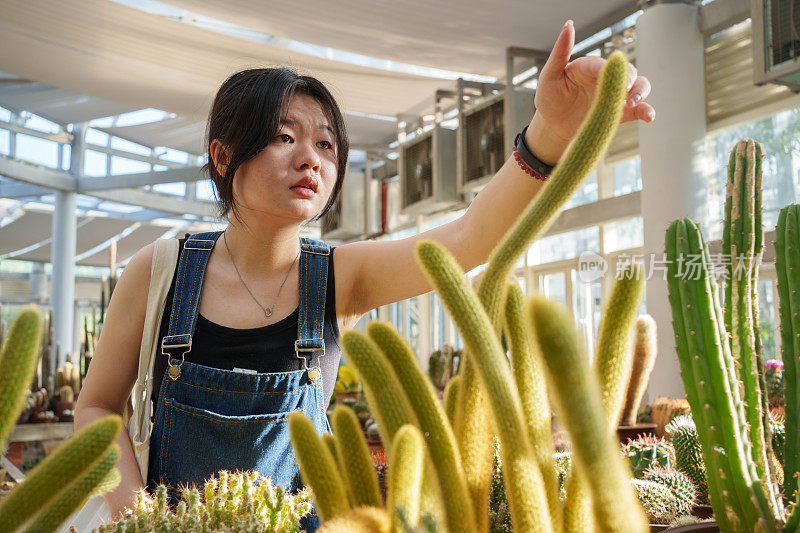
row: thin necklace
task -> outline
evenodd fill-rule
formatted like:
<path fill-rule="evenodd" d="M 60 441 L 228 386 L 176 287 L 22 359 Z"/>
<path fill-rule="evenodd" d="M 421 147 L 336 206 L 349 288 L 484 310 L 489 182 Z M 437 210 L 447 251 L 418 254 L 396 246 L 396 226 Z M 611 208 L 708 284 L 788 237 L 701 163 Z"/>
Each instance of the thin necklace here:
<path fill-rule="evenodd" d="M 223 239 L 225 246 L 238 277 L 245 288 L 252 298 L 263 312 L 265 313 L 266 317 L 270 317 L 273 313 L 273 311 L 279 297 L 281 291 L 290 273 L 300 254 L 300 250 L 298 253 L 290 267 L 279 289 L 274 302 L 271 307 L 264 307 L 258 300 L 250 290 L 244 281 L 236 265 L 227 243 L 224 231 L 223 235 Z"/>

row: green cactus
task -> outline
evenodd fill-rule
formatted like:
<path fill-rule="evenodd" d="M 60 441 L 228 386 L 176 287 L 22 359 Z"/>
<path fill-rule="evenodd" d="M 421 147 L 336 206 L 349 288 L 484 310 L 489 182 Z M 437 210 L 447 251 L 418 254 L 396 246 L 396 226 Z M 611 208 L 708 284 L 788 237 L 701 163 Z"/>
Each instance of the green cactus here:
<path fill-rule="evenodd" d="M 62 498 L 70 490 L 78 490 L 72 487 L 103 458 L 114 442 L 121 429 L 121 418 L 112 414 L 88 425 L 60 446 L 29 473 L 24 482 L 16 486 L 0 503 L 0 531 L 12 531 L 40 512 L 48 513 L 50 504 L 63 502 Z M 80 497 L 79 502 L 88 495 L 94 487 L 89 487 Z"/>
<path fill-rule="evenodd" d="M 730 335 L 730 347 L 732 358 L 736 361 L 735 370 L 739 381 L 750 444 L 750 453 L 759 479 L 767 480 L 771 479 L 768 459 L 771 453 L 769 440 L 765 432 L 768 428 L 768 412 L 763 360 L 759 341 L 757 288 L 758 270 L 763 251 L 763 229 L 761 225 L 761 162 L 763 157 L 760 144 L 752 140 L 741 140 L 732 151 L 729 160 L 722 252 L 727 264 L 727 281 L 725 287 L 725 329 Z M 777 504 L 773 483 L 769 482 L 764 484 L 770 496 L 770 502 L 773 507 Z M 780 510 L 776 507 L 772 510 L 777 514 Z"/>
<path fill-rule="evenodd" d="M 506 309 L 506 326 L 511 349 L 510 353 L 514 377 L 519 393 L 531 445 L 539 467 L 544 484 L 554 531 L 561 531 L 560 521 L 562 514 L 557 479 L 554 475 L 555 465 L 552 453 L 552 418 L 540 356 L 533 353 L 525 319 L 524 298 L 521 288 L 516 282 L 509 282 Z"/>
<path fill-rule="evenodd" d="M 182 489 L 180 502 L 174 510 L 168 504 L 168 489 L 163 484 L 157 487 L 153 499 L 143 490 L 138 493 L 135 507 L 126 511 L 120 521 L 97 528 L 94 533 L 191 532 L 195 531 L 222 532 L 300 533 L 300 519 L 312 510 L 309 489 L 303 489 L 295 494 L 285 493 L 282 487 L 273 485 L 270 479 L 260 477 L 257 471 L 231 473 L 223 470 L 207 481 L 201 489 L 191 486 Z"/>
<path fill-rule="evenodd" d="M 30 385 L 35 373 L 39 351 L 39 345 L 41 337 L 42 321 L 41 311 L 34 305 L 25 307 L 14 319 L 4 340 L 0 354 L 0 414 L 0 444 L 5 443 L 24 408 Z"/>
<path fill-rule="evenodd" d="M 423 474 L 423 467 L 425 460 L 425 443 L 419 429 L 415 425 L 407 424 L 397 432 L 391 446 L 389 462 L 387 501 L 387 508 L 393 516 L 394 531 L 401 533 L 404 529 L 398 512 L 402 512 L 402 517 L 413 527 L 417 526 L 420 515 L 420 496 L 422 488 Z"/>
<path fill-rule="evenodd" d="M 334 442 L 339 465 L 339 471 L 345 482 L 352 507 L 369 506 L 380 507 L 382 503 L 377 477 L 361 427 L 355 414 L 349 407 L 339 406 L 334 411 L 333 418 Z"/>
<path fill-rule="evenodd" d="M 689 477 L 696 487 L 698 504 L 709 504 L 706 467 L 703 459 L 702 450 L 694 421 L 690 415 L 681 415 L 672 419 L 665 429 L 671 440 L 675 454 L 675 468 Z"/>
<path fill-rule="evenodd" d="M 289 417 L 290 438 L 295 451 L 303 481 L 311 488 L 318 513 L 322 520 L 327 520 L 345 512 L 350 508 L 345 490 L 345 485 L 339 474 L 335 461 L 328 448 L 319 437 L 312 421 L 303 412 L 294 412 Z"/>
<path fill-rule="evenodd" d="M 784 366 L 785 425 L 790 428 L 800 428 L 800 370 L 797 365 L 800 360 L 800 275 L 800 205 L 792 204 L 781 210 L 776 229 L 775 249 L 781 331 L 782 358 Z M 786 499 L 794 498 L 795 493 L 798 489 L 798 472 L 800 472 L 800 431 L 792 431 L 786 434 L 783 456 L 784 476 L 783 494 Z"/>
<path fill-rule="evenodd" d="M 475 530 L 475 521 L 473 511 L 470 505 L 468 489 L 465 481 L 463 468 L 454 433 L 447 421 L 447 417 L 434 391 L 430 381 L 417 364 L 415 355 L 408 344 L 390 323 L 374 321 L 367 326 L 369 336 L 379 347 L 390 363 L 406 395 L 419 423 L 418 428 L 426 435 L 429 445 L 428 449 L 435 469 L 442 494 L 447 495 L 444 502 L 448 527 L 451 531 L 462 531 L 466 533 Z"/>
<path fill-rule="evenodd" d="M 712 275 L 708 250 L 699 228 L 689 218 L 674 221 L 667 232 L 666 241 L 669 297 L 683 382 L 696 424 L 708 473 L 709 496 L 722 531 L 754 530 L 757 523 L 767 531 L 775 531 L 777 519 L 773 514 L 769 499 L 769 491 L 758 477 L 751 453 L 744 410 L 739 396 L 740 388 L 724 325 L 722 313 L 716 294 L 716 283 Z M 693 264 L 695 275 L 679 271 L 679 266 Z M 754 423 L 760 423 L 760 416 Z"/>
<path fill-rule="evenodd" d="M 672 490 L 663 484 L 648 480 L 632 479 L 631 482 L 642 505 L 646 513 L 649 522 L 655 524 L 668 524 L 676 518 L 679 513 L 680 503 Z"/>
<path fill-rule="evenodd" d="M 677 515 L 681 515 L 690 514 L 696 502 L 696 488 L 688 476 L 674 469 L 669 469 L 660 467 L 656 467 L 645 472 L 643 479 L 649 481 L 657 482 L 669 488 L 675 496 L 678 503 Z"/>
<path fill-rule="evenodd" d="M 786 439 L 786 434 L 785 423 L 778 421 L 770 421 L 770 431 L 773 451 L 775 454 L 778 461 L 783 465 L 784 463 L 784 454 Z"/>
<path fill-rule="evenodd" d="M 646 471 L 657 466 L 668 468 L 675 466 L 676 462 L 675 455 L 675 451 L 672 445 L 663 439 L 655 437 L 651 435 L 642 435 L 635 439 L 630 439 L 627 444 L 623 446 L 623 454 L 628 457 L 632 472 L 635 477 L 641 479 Z"/>
<path fill-rule="evenodd" d="M 580 336 L 567 310 L 556 303 L 535 295 L 528 304 L 535 338 L 544 361 L 555 405 L 565 428 L 569 431 L 572 442 L 574 460 L 590 488 L 596 527 L 602 531 L 645 531 L 647 526 L 643 513 L 628 482 L 629 471 L 618 451 L 618 444 L 607 423 L 608 418 L 602 403 L 599 384 L 595 372 L 590 368 Z"/>
<path fill-rule="evenodd" d="M 619 424 L 625 426 L 635 425 L 641 401 L 648 384 L 650 375 L 654 365 L 657 353 L 656 322 L 650 315 L 645 314 L 638 317 L 636 322 L 635 331 L 634 355 L 631 375 L 626 394 L 625 402 Z"/>
<path fill-rule="evenodd" d="M 493 327 L 477 296 L 468 283 L 458 263 L 446 249 L 434 241 L 422 240 L 416 244 L 417 259 L 459 328 L 468 352 L 479 356 L 471 359 L 487 392 L 496 428 L 500 436 L 505 478 L 515 530 L 524 531 L 533 530 L 544 525 L 551 528 L 551 521 L 542 478 L 530 445 L 522 413 L 521 403 L 514 386 L 510 368 Z"/>
<path fill-rule="evenodd" d="M 114 466 L 120 455 L 120 450 L 116 444 L 112 444 L 101 458 L 84 474 L 65 490 L 61 492 L 55 500 L 47 506 L 45 510 L 39 513 L 33 521 L 27 526 L 25 531 L 29 533 L 37 533 L 45 531 L 53 531 L 77 509 L 81 506 L 104 480 L 110 471 L 115 471 Z"/>

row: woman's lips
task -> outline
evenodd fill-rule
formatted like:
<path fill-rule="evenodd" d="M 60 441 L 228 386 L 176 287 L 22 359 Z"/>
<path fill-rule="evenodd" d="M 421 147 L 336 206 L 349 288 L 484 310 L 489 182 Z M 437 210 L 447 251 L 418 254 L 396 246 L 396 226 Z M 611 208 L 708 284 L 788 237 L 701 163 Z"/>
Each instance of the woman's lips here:
<path fill-rule="evenodd" d="M 295 194 L 303 198 L 312 198 L 316 193 L 311 189 L 307 187 L 303 186 L 295 186 L 290 188 Z"/>

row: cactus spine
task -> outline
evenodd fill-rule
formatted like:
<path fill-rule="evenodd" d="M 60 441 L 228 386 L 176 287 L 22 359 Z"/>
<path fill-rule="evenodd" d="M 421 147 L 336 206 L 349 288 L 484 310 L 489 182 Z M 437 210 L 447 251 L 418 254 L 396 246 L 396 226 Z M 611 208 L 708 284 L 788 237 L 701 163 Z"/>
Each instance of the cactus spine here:
<path fill-rule="evenodd" d="M 559 416 L 571 436 L 573 447 L 573 463 L 579 469 L 590 488 L 595 521 L 598 530 L 606 532 L 619 531 L 647 531 L 645 517 L 628 480 L 629 471 L 618 451 L 618 441 L 609 429 L 608 416 L 602 403 L 599 383 L 586 358 L 579 334 L 564 307 L 537 296 L 531 299 L 529 306 L 535 339 L 544 361 Z"/>
<path fill-rule="evenodd" d="M 18 419 L 24 406 L 28 391 L 35 372 L 39 351 L 39 343 L 41 338 L 42 322 L 41 311 L 36 307 L 32 305 L 24 308 L 14 319 L 4 340 L 0 354 L 0 413 L 0 444 L 5 443 Z"/>
<path fill-rule="evenodd" d="M 329 450 L 318 435 L 312 421 L 303 412 L 294 412 L 289 417 L 290 438 L 298 460 L 303 481 L 311 488 L 318 512 L 322 520 L 327 520 L 343 513 L 350 509 L 345 490 L 345 485 L 338 472 L 334 459 Z"/>
<path fill-rule="evenodd" d="M 781 210 L 776 230 L 775 252 L 776 256 L 776 269 L 778 280 L 779 307 L 782 345 L 782 358 L 784 365 L 785 427 L 791 429 L 785 433 L 785 442 L 783 452 L 784 479 L 783 494 L 786 499 L 794 498 L 798 487 L 798 472 L 800 472 L 800 433 L 797 429 L 800 425 L 800 369 L 797 364 L 800 359 L 800 286 L 800 205 L 792 204 Z"/>
<path fill-rule="evenodd" d="M 427 437 L 429 444 L 429 452 L 435 469 L 442 494 L 447 495 L 444 502 L 448 527 L 451 531 L 462 531 L 466 533 L 474 531 L 475 522 L 460 456 L 454 434 L 447 422 L 447 418 L 442 407 L 435 394 L 431 382 L 416 363 L 416 357 L 408 344 L 390 323 L 374 321 L 368 325 L 368 335 L 378 346 L 389 361 L 406 395 L 419 423 L 418 427 Z"/>
<path fill-rule="evenodd" d="M 473 357 L 472 361 L 487 392 L 495 423 L 500 436 L 504 477 L 509 495 L 509 503 L 515 531 L 533 531 L 545 527 L 550 531 L 551 523 L 542 478 L 530 445 L 522 413 L 521 405 L 508 363 L 493 327 L 477 296 L 468 283 L 457 262 L 445 248 L 433 241 L 421 240 L 416 247 L 417 258 L 429 280 L 436 289 L 459 329 L 470 354 L 480 356 Z"/>
<path fill-rule="evenodd" d="M 631 376 L 621 417 L 621 425 L 635 425 L 640 404 L 648 383 L 650 374 L 653 368 L 657 353 L 656 323 L 651 316 L 646 314 L 638 317 L 636 323 L 635 330 L 634 355 Z"/>
<path fill-rule="evenodd" d="M 339 406 L 334 410 L 333 419 L 334 441 L 340 468 L 339 471 L 346 483 L 350 497 L 350 502 L 353 507 L 368 506 L 380 507 L 382 503 L 377 477 L 359 422 L 355 414 L 349 407 Z"/>
<path fill-rule="evenodd" d="M 699 229 L 689 218 L 672 222 L 667 232 L 666 245 L 668 264 L 667 278 L 677 349 L 683 380 L 702 444 L 704 459 L 708 469 L 708 481 L 712 507 L 723 531 L 752 530 L 760 523 L 767 531 L 775 531 L 776 527 L 763 484 L 757 477 L 752 457 L 735 372 L 721 311 L 716 294 L 716 283 L 711 273 L 707 247 Z M 699 260 L 698 276 L 679 274 L 678 267 L 691 259 L 697 265 Z"/>
<path fill-rule="evenodd" d="M 400 533 L 404 532 L 403 520 L 411 526 L 415 528 L 419 520 L 420 508 L 420 496 L 423 478 L 423 468 L 425 457 L 425 444 L 421 433 L 417 427 L 409 424 L 402 427 L 397 433 L 391 446 L 389 463 L 387 501 L 387 508 L 392 515 L 395 532 Z"/>

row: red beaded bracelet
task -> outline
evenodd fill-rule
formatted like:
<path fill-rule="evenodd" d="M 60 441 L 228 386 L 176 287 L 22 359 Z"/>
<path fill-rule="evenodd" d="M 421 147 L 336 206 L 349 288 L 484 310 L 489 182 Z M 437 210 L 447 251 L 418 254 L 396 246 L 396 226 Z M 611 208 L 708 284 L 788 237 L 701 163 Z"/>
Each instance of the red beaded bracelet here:
<path fill-rule="evenodd" d="M 520 167 L 528 174 L 538 180 L 545 181 L 550 176 L 539 173 L 535 170 L 526 164 L 520 155 L 516 146 L 513 146 L 513 154 L 514 158 Z"/>

